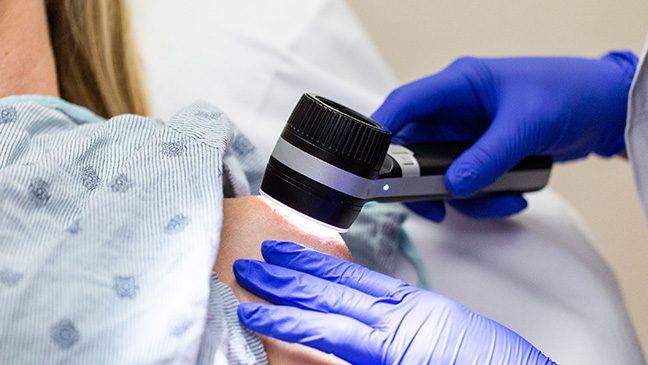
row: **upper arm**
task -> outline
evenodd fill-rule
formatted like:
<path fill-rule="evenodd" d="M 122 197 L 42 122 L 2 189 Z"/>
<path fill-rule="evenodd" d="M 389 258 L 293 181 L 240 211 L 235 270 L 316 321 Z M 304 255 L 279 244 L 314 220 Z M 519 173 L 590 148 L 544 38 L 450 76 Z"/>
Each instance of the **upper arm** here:
<path fill-rule="evenodd" d="M 223 223 L 221 233 L 221 241 L 218 256 L 213 269 L 218 275 L 221 281 L 230 286 L 240 302 L 261 301 L 261 299 L 248 292 L 238 285 L 233 275 L 232 266 L 235 260 L 242 258 L 247 258 L 263 260 L 260 249 L 262 241 L 270 239 L 291 241 L 300 243 L 347 260 L 351 260 L 351 255 L 344 242 L 336 232 L 324 236 L 304 230 L 288 221 L 285 217 L 279 214 L 263 199 L 257 196 L 240 198 L 225 199 L 223 205 Z M 266 337 L 261 337 L 271 363 L 282 364 L 335 364 L 344 362 L 332 356 L 298 344 L 290 344 Z"/>

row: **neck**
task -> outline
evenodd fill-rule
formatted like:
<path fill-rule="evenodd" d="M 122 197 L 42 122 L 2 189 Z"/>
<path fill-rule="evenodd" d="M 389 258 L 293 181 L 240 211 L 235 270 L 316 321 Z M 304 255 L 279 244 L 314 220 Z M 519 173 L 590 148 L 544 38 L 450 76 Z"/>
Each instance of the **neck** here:
<path fill-rule="evenodd" d="M 0 1 L 0 97 L 23 94 L 35 94 L 59 96 L 55 62 L 50 40 L 44 0 L 20 0 L 18 1 Z"/>

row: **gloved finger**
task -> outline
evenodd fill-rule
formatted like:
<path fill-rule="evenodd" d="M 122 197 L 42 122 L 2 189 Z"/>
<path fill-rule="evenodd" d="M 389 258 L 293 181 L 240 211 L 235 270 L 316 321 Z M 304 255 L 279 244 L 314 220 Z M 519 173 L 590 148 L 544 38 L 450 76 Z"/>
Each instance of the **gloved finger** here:
<path fill-rule="evenodd" d="M 376 303 L 376 298 L 351 288 L 324 280 L 314 276 L 290 269 L 254 260 L 237 260 L 234 264 L 234 273 L 240 285 L 257 296 L 278 304 L 295 306 L 305 309 L 328 313 L 335 313 L 351 317 L 366 323 L 376 323 L 380 318 L 380 314 L 375 313 L 381 308 Z"/>
<path fill-rule="evenodd" d="M 408 208 L 417 214 L 425 218 L 438 223 L 442 221 L 445 217 L 445 208 L 443 202 L 437 201 L 423 201 L 419 202 L 410 202 L 405 204 Z"/>
<path fill-rule="evenodd" d="M 255 332 L 291 343 L 299 343 L 332 354 L 354 364 L 380 364 L 380 332 L 374 330 L 370 327 L 351 318 L 334 314 L 327 314 L 283 306 L 278 306 L 259 303 L 244 303 L 239 305 L 238 312 L 239 319 L 243 325 Z"/>
<path fill-rule="evenodd" d="M 459 199 L 448 201 L 448 204 L 461 213 L 469 217 L 477 219 L 499 218 L 509 216 L 517 213 L 526 208 L 528 204 L 526 200 L 521 195 L 511 194 L 506 194 L 485 198 Z"/>
<path fill-rule="evenodd" d="M 371 117 L 394 134 L 398 133 L 404 125 L 417 119 L 424 118 L 433 118 L 436 113 L 442 110 L 451 108 L 458 109 L 466 107 L 473 102 L 472 98 L 473 92 L 465 77 L 460 73 L 458 68 L 451 65 L 437 74 L 423 78 L 402 86 L 391 92 L 384 102 Z"/>
<path fill-rule="evenodd" d="M 481 137 L 467 150 L 462 153 L 450 166 L 445 176 L 446 187 L 453 196 L 460 197 L 467 197 L 485 188 L 493 183 L 502 175 L 514 166 L 522 159 L 528 155 L 527 151 L 532 150 L 534 141 L 524 139 L 529 134 L 524 131 L 519 130 L 520 123 L 511 123 L 508 119 L 521 117 L 514 112 L 503 111 L 498 114 L 491 125 Z"/>
<path fill-rule="evenodd" d="M 409 285 L 401 280 L 370 270 L 362 266 L 320 252 L 292 242 L 272 241 L 264 241 L 261 248 L 263 257 L 267 262 L 296 270 L 351 288 L 355 289 L 375 297 L 390 297 L 401 288 Z"/>
<path fill-rule="evenodd" d="M 409 123 L 403 126 L 392 138 L 392 143 L 397 144 L 412 144 L 432 142 L 446 142 L 457 141 L 461 142 L 477 140 L 487 129 L 490 123 L 471 123 L 459 122 L 454 118 L 446 116 L 439 116 L 431 120 L 426 120 L 426 122 L 419 122 Z"/>

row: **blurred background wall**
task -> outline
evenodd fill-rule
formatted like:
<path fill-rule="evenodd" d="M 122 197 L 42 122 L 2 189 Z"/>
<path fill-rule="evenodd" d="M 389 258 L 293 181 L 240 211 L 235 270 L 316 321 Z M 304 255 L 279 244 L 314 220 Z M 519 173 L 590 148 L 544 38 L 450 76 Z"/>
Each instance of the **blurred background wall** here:
<path fill-rule="evenodd" d="M 347 0 L 400 80 L 406 82 L 437 71 L 461 55 L 488 56 L 525 55 L 567 55 L 598 56 L 612 48 L 624 48 L 640 52 L 648 32 L 648 0 L 494 0 L 490 1 L 370 0 Z M 636 195 L 631 172 L 627 163 L 619 158 L 607 160 L 591 158 L 583 162 L 558 166 L 555 170 L 550 184 L 579 209 L 594 234 L 601 253 L 608 260 L 622 288 L 629 311 L 643 345 L 644 353 L 648 354 L 648 226 L 645 222 Z"/>

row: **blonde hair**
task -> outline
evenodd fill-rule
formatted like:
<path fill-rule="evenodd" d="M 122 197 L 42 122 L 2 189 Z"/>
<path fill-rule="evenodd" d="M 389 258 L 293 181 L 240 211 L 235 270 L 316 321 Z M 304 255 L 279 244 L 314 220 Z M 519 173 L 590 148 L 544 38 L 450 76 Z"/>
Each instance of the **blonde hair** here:
<path fill-rule="evenodd" d="M 141 68 L 132 33 L 127 6 L 124 0 L 48 0 L 46 3 L 52 44 L 56 61 L 60 95 L 63 99 L 84 106 L 105 117 L 126 113 L 146 115 L 150 112 L 141 73 Z"/>

